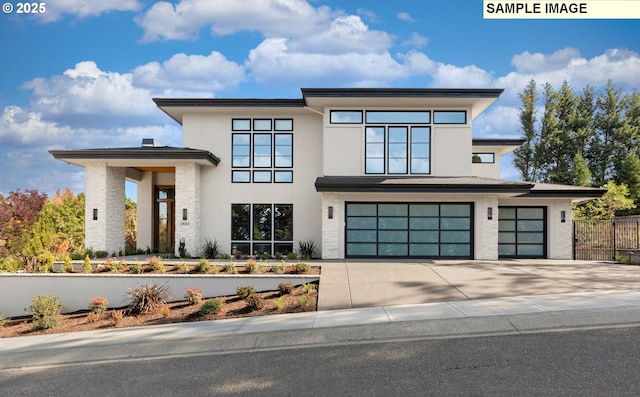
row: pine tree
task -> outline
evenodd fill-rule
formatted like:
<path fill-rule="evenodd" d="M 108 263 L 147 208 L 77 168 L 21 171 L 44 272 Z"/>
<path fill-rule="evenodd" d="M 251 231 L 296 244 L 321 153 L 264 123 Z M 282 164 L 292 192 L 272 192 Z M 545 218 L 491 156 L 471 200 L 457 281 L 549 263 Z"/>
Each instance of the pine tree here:
<path fill-rule="evenodd" d="M 587 164 L 584 158 L 579 151 L 574 157 L 572 167 L 572 184 L 578 186 L 584 186 L 586 187 L 591 186 L 591 180 L 592 176 Z"/>
<path fill-rule="evenodd" d="M 537 113 L 536 109 L 537 97 L 536 82 L 532 79 L 519 97 L 521 99 L 523 106 L 519 113 L 520 121 L 523 133 L 523 138 L 525 141 L 522 146 L 512 152 L 514 156 L 513 161 L 515 167 L 520 173 L 523 180 L 528 181 L 535 181 L 537 176 L 537 164 L 535 160 L 535 149 L 539 137 L 535 129 L 535 124 L 537 120 Z"/>
<path fill-rule="evenodd" d="M 631 150 L 624 158 L 621 164 L 621 166 L 616 178 L 616 182 L 619 184 L 624 184 L 628 187 L 630 198 L 634 200 L 636 207 L 640 206 L 640 160 L 638 157 L 636 150 Z"/>

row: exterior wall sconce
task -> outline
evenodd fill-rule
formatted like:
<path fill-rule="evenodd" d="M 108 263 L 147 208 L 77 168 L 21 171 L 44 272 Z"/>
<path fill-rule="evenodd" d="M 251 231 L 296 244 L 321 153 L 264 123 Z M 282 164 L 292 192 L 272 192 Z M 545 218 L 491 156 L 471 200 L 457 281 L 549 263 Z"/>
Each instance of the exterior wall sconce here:
<path fill-rule="evenodd" d="M 333 210 L 334 210 L 333 206 L 329 206 L 328 209 L 328 219 L 333 219 Z"/>
<path fill-rule="evenodd" d="M 563 210 L 560 212 L 561 222 L 564 223 L 566 222 L 566 211 Z"/>
<path fill-rule="evenodd" d="M 493 207 L 488 207 L 487 210 L 487 218 L 488 220 L 492 220 L 493 218 Z"/>
<path fill-rule="evenodd" d="M 95 208 L 93 210 L 93 221 L 98 220 L 98 210 L 99 209 Z"/>
<path fill-rule="evenodd" d="M 183 221 L 187 221 L 188 219 L 188 212 L 187 208 L 183 208 L 182 211 L 182 219 Z"/>

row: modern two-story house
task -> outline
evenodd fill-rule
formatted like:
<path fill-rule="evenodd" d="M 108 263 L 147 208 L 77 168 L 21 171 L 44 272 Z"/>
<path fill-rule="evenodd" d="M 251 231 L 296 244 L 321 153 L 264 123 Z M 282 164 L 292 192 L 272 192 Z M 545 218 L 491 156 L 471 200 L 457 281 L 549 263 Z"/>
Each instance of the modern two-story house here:
<path fill-rule="evenodd" d="M 166 147 L 146 138 L 140 147 L 50 151 L 55 158 L 86 168 L 86 245 L 96 250 L 117 251 L 124 249 L 124 218 L 125 180 L 137 182 L 137 247 L 151 247 L 161 251 L 176 250 L 181 240 L 190 254 L 197 254 L 205 239 L 216 240 L 228 254 L 286 254 L 295 250 L 298 241 L 312 239 L 320 248 L 323 259 L 362 258 L 419 258 L 460 259 L 537 258 L 571 259 L 572 253 L 571 203 L 602 196 L 601 189 L 500 180 L 500 158 L 523 143 L 516 139 L 473 139 L 472 121 L 498 99 L 501 89 L 356 89 L 304 88 L 300 99 L 153 99 L 158 107 L 182 126 L 182 147 Z"/>

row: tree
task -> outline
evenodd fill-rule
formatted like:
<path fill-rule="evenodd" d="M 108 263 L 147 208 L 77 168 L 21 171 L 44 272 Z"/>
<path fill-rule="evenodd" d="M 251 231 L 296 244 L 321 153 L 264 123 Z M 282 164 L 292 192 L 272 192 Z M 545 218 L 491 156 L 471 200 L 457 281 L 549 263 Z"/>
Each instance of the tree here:
<path fill-rule="evenodd" d="M 625 184 L 617 185 L 613 180 L 600 187 L 607 190 L 605 194 L 600 198 L 583 203 L 574 207 L 573 215 L 575 219 L 581 220 L 588 219 L 613 219 L 617 212 L 635 208 L 634 200 L 630 196 L 628 187 Z"/>
<path fill-rule="evenodd" d="M 587 164 L 584 158 L 579 151 L 574 157 L 572 167 L 572 185 L 580 186 L 584 186 L 586 187 L 591 186 L 591 180 L 592 176 Z"/>
<path fill-rule="evenodd" d="M 25 255 L 36 255 L 44 252 L 59 253 L 81 253 L 84 249 L 84 231 L 85 205 L 84 194 L 80 194 L 76 197 L 67 187 L 62 195 L 58 189 L 55 196 L 45 203 L 33 228 L 30 239 L 25 250 Z"/>
<path fill-rule="evenodd" d="M 136 251 L 137 243 L 137 203 L 129 198 L 126 198 L 125 205 L 125 253 L 132 253 Z"/>
<path fill-rule="evenodd" d="M 520 173 L 523 180 L 528 181 L 535 181 L 537 176 L 537 164 L 535 155 L 536 153 L 535 148 L 538 141 L 538 135 L 535 129 L 535 124 L 537 120 L 537 112 L 536 108 L 537 98 L 536 82 L 532 79 L 522 93 L 518 95 L 521 100 L 524 107 L 519 112 L 520 123 L 522 128 L 524 141 L 523 145 L 514 151 L 514 157 L 513 162 L 515 167 Z"/>
<path fill-rule="evenodd" d="M 46 201 L 47 195 L 36 190 L 27 190 L 24 192 L 17 190 L 10 193 L 5 197 L 0 193 L 0 257 L 16 256 L 21 254 L 28 240 L 31 229 L 37 218 L 42 207 Z"/>
<path fill-rule="evenodd" d="M 627 186 L 631 197 L 634 201 L 636 208 L 640 205 L 640 160 L 638 157 L 636 150 L 631 150 L 624 158 L 621 164 L 620 169 L 617 175 L 616 182 L 619 184 L 623 184 Z"/>

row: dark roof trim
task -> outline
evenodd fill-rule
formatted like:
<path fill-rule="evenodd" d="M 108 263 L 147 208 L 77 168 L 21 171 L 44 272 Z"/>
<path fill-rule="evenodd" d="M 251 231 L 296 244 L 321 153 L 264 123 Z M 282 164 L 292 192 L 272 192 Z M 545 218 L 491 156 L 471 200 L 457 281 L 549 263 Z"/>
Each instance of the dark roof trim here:
<path fill-rule="evenodd" d="M 472 146 L 521 146 L 526 141 L 523 139 L 517 139 L 485 138 L 472 138 Z"/>
<path fill-rule="evenodd" d="M 228 98 L 152 98 L 158 107 L 304 107 L 306 102 L 302 99 L 256 99 Z"/>
<path fill-rule="evenodd" d="M 461 88 L 453 89 L 427 88 L 301 88 L 303 97 L 369 97 L 410 98 L 498 98 L 504 89 L 465 89 Z"/>
<path fill-rule="evenodd" d="M 398 192 L 421 193 L 426 192 L 437 193 L 527 193 L 535 185 L 531 183 L 506 181 L 502 184 L 489 181 L 472 180 L 468 178 L 461 178 L 459 183 L 451 183 L 452 178 L 445 178 L 441 183 L 435 176 L 427 183 L 419 183 L 426 178 L 404 178 L 382 177 L 318 177 L 315 182 L 316 190 L 320 192 Z M 392 183 L 383 183 L 391 179 L 403 179 Z"/>
<path fill-rule="evenodd" d="M 518 197 L 533 198 L 582 198 L 586 199 L 591 198 L 600 198 L 607 191 L 603 189 L 586 188 L 584 189 L 572 189 L 562 190 L 552 189 L 550 190 L 534 189 L 527 193 Z"/>
<path fill-rule="evenodd" d="M 191 149 L 187 148 L 163 147 L 160 148 L 156 147 L 154 148 L 125 148 L 103 149 L 87 149 L 65 150 L 50 150 L 49 153 L 59 160 L 80 159 L 98 159 L 102 160 L 117 159 L 142 159 L 146 160 L 153 159 L 176 160 L 205 160 L 212 164 L 217 166 L 221 159 L 206 150 Z"/>

